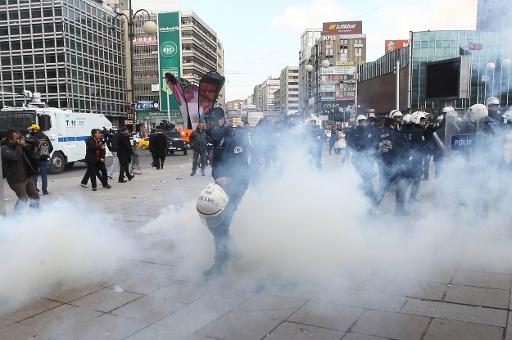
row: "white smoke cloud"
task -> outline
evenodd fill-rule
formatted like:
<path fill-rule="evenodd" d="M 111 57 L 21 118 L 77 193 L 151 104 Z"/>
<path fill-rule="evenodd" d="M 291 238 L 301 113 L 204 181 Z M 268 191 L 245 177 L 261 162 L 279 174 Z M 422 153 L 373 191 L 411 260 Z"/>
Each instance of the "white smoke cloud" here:
<path fill-rule="evenodd" d="M 82 286 L 95 282 L 100 282 L 117 269 L 121 259 L 134 255 L 134 243 L 125 235 L 115 228 L 113 219 L 106 214 L 88 212 L 68 203 L 58 202 L 43 207 L 38 211 L 33 211 L 28 214 L 0 218 L 1 231 L 0 236 L 0 276 L 0 313 L 15 309 L 38 298 L 44 297 L 63 289 Z"/>

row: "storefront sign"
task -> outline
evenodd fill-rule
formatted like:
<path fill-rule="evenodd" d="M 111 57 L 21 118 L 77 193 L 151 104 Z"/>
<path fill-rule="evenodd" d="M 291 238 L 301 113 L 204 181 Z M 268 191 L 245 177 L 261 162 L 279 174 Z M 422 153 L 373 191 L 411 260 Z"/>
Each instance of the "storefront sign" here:
<path fill-rule="evenodd" d="M 323 34 L 362 34 L 362 21 L 345 21 L 341 22 L 329 22 L 323 23 Z"/>
<path fill-rule="evenodd" d="M 350 66 L 334 66 L 332 67 L 322 68 L 321 73 L 323 75 L 350 75 L 355 74 L 356 70 L 356 67 Z"/>

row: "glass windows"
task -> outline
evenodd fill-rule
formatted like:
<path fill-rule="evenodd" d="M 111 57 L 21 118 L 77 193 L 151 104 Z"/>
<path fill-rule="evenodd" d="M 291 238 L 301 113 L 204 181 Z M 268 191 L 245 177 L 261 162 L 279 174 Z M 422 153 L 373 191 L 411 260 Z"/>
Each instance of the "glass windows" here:
<path fill-rule="evenodd" d="M 38 23 L 34 24 L 32 24 L 32 30 L 34 34 L 42 33 L 42 24 Z"/>
<path fill-rule="evenodd" d="M 11 80 L 12 78 L 12 73 L 9 71 L 3 71 L 2 74 L 2 78 L 5 80 Z"/>
<path fill-rule="evenodd" d="M 11 63 L 10 57 L 1 57 L 0 61 L 0 65 L 10 65 Z"/>
<path fill-rule="evenodd" d="M 11 50 L 20 50 L 21 48 L 21 44 L 19 40 L 14 40 L 16 41 L 11 41 Z"/>
<path fill-rule="evenodd" d="M 25 69 L 24 74 L 25 79 L 34 79 L 34 71 L 32 70 L 26 70 Z"/>
<path fill-rule="evenodd" d="M 53 38 L 49 38 L 51 39 L 45 39 L 45 48 L 54 48 L 55 46 L 55 42 Z"/>
<path fill-rule="evenodd" d="M 46 54 L 46 63 L 54 63 L 56 62 L 56 58 L 55 54 L 51 53 L 52 54 Z"/>
<path fill-rule="evenodd" d="M 31 34 L 31 26 L 29 25 L 22 25 L 21 28 L 21 33 L 23 34 L 27 34 L 27 35 Z"/>
<path fill-rule="evenodd" d="M 17 10 L 13 10 L 8 12 L 9 14 L 9 20 L 15 20 L 19 19 L 18 11 Z"/>
<path fill-rule="evenodd" d="M 60 7 L 56 7 L 55 9 L 54 7 L 55 16 L 62 16 L 62 8 Z"/>
<path fill-rule="evenodd" d="M 44 48 L 43 41 L 42 39 L 34 39 L 34 49 L 37 49 Z"/>
<path fill-rule="evenodd" d="M 56 22 L 55 25 L 55 32 L 62 32 L 63 30 L 63 26 L 62 22 Z"/>
<path fill-rule="evenodd" d="M 49 33 L 54 32 L 54 30 L 53 23 L 45 23 L 44 26 L 44 31 L 45 33 Z"/>
<path fill-rule="evenodd" d="M 32 41 L 30 40 L 23 40 L 22 43 L 22 47 L 24 50 L 28 50 L 32 49 Z"/>
<path fill-rule="evenodd" d="M 11 25 L 10 28 L 10 35 L 18 35 L 20 33 L 20 29 L 18 25 Z"/>
<path fill-rule="evenodd" d="M 29 19 L 30 17 L 30 13 L 28 9 L 24 10 L 20 10 L 20 19 Z"/>
<path fill-rule="evenodd" d="M 7 20 L 7 12 L 5 11 L 0 11 L 0 20 Z"/>
<path fill-rule="evenodd" d="M 46 17 L 53 17 L 53 12 L 52 8 L 43 8 L 43 16 Z"/>
<path fill-rule="evenodd" d="M 58 53 L 57 56 L 57 62 L 65 62 L 65 54 L 63 53 Z"/>
<path fill-rule="evenodd" d="M 0 26 L 0 36 L 7 36 L 9 33 L 8 26 Z"/>
<path fill-rule="evenodd" d="M 24 65 L 33 64 L 33 56 L 31 55 L 24 55 L 23 57 L 23 61 Z"/>
<path fill-rule="evenodd" d="M 35 73 L 36 77 L 36 79 L 44 79 L 45 77 L 45 73 L 44 69 L 36 69 Z M 38 89 L 38 92 L 46 92 L 46 89 L 44 85 L 43 86 L 43 90 Z"/>
<path fill-rule="evenodd" d="M 39 8 L 32 8 L 31 11 L 32 18 L 40 18 L 41 16 L 41 9 Z"/>
<path fill-rule="evenodd" d="M 46 70 L 47 78 L 56 78 L 57 76 L 56 69 L 48 69 Z"/>
<path fill-rule="evenodd" d="M 34 63 L 37 64 L 43 64 L 45 63 L 44 56 L 43 54 L 36 54 L 34 58 Z"/>

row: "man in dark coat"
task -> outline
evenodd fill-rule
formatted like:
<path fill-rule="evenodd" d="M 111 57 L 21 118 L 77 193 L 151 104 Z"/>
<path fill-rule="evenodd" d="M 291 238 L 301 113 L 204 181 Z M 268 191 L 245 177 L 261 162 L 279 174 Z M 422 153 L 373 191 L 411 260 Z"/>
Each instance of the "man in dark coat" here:
<path fill-rule="evenodd" d="M 38 176 L 41 176 L 42 185 L 42 189 L 43 195 L 48 195 L 48 162 L 51 154 L 53 150 L 53 146 L 49 138 L 44 133 L 40 131 L 40 127 L 35 124 L 29 127 L 29 137 L 33 142 L 35 155 L 37 163 L 36 173 L 32 176 L 32 180 L 37 189 Z"/>
<path fill-rule="evenodd" d="M 30 206 L 36 208 L 39 206 L 39 195 L 35 186 L 30 177 L 35 173 L 34 161 L 30 154 L 32 146 L 28 145 L 25 139 L 21 138 L 20 133 L 14 130 L 10 130 L 7 134 L 7 139 L 5 144 L 1 146 L 1 152 L 4 171 L 4 175 L 10 188 L 15 192 L 18 198 L 16 205 L 17 210 L 23 207 L 30 199 Z"/>
<path fill-rule="evenodd" d="M 157 162 L 156 159 L 156 152 L 154 148 L 155 142 L 154 144 L 154 139 L 157 134 L 156 135 L 156 130 L 152 130 L 149 136 L 149 141 L 148 148 L 150 151 L 152 157 L 152 161 L 151 165 L 152 167 L 156 167 Z"/>
<path fill-rule="evenodd" d="M 156 134 L 150 141 L 150 147 L 152 154 L 154 151 L 155 163 L 155 167 L 158 169 L 163 169 L 164 164 L 166 156 L 167 140 L 159 129 Z"/>
<path fill-rule="evenodd" d="M 202 122 L 199 122 L 196 129 L 191 133 L 190 137 L 190 141 L 192 144 L 193 154 L 193 158 L 192 171 L 191 176 L 195 176 L 198 165 L 198 161 L 200 160 L 199 167 L 201 168 L 201 172 L 202 176 L 205 176 L 205 171 L 207 159 L 207 151 L 208 137 Z"/>
<path fill-rule="evenodd" d="M 129 129 L 125 127 L 122 133 L 117 136 L 118 145 L 117 156 L 119 160 L 120 167 L 119 178 L 119 183 L 125 183 L 124 177 L 125 173 L 130 182 L 134 176 L 130 175 L 129 170 L 129 165 L 131 161 L 131 157 L 133 156 L 134 152 L 132 146 L 130 142 L 129 133 L 130 135 Z"/>
<path fill-rule="evenodd" d="M 101 129 L 93 129 L 91 132 L 91 136 L 86 141 L 86 154 L 85 159 L 87 166 L 87 171 L 81 183 L 84 187 L 90 177 L 91 180 L 92 188 L 93 192 L 97 190 L 97 184 L 96 177 L 99 178 L 104 188 L 110 189 L 111 187 L 108 183 L 107 171 L 105 165 L 106 145 L 102 138 Z"/>

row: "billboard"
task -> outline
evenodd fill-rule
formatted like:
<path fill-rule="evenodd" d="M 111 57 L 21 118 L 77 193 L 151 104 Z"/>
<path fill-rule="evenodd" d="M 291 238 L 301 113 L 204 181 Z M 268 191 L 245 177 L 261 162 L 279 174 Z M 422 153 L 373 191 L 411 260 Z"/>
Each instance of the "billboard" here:
<path fill-rule="evenodd" d="M 385 53 L 388 53 L 401 48 L 406 47 L 409 45 L 409 40 L 385 40 Z"/>
<path fill-rule="evenodd" d="M 470 65 L 468 57 L 461 57 L 428 63 L 426 65 L 426 99 L 436 100 L 445 99 L 443 100 L 468 98 L 469 93 L 468 93 L 470 78 Z"/>
<path fill-rule="evenodd" d="M 172 95 L 172 90 L 167 84 L 165 77 L 165 73 L 172 73 L 178 80 L 181 76 L 181 17 L 180 12 L 168 12 L 166 13 L 158 13 L 158 43 L 159 51 L 158 56 L 159 60 L 160 94 L 160 110 L 167 111 L 169 105 L 168 100 L 169 99 L 171 110 L 179 110 L 178 104 Z"/>
<path fill-rule="evenodd" d="M 354 66 L 329 66 L 331 67 L 323 68 L 321 70 L 321 74 L 324 75 L 352 75 L 356 73 L 356 67 Z"/>
<path fill-rule="evenodd" d="M 341 22 L 329 22 L 323 23 L 323 34 L 328 35 L 351 34 L 362 34 L 362 21 L 345 21 Z"/>

